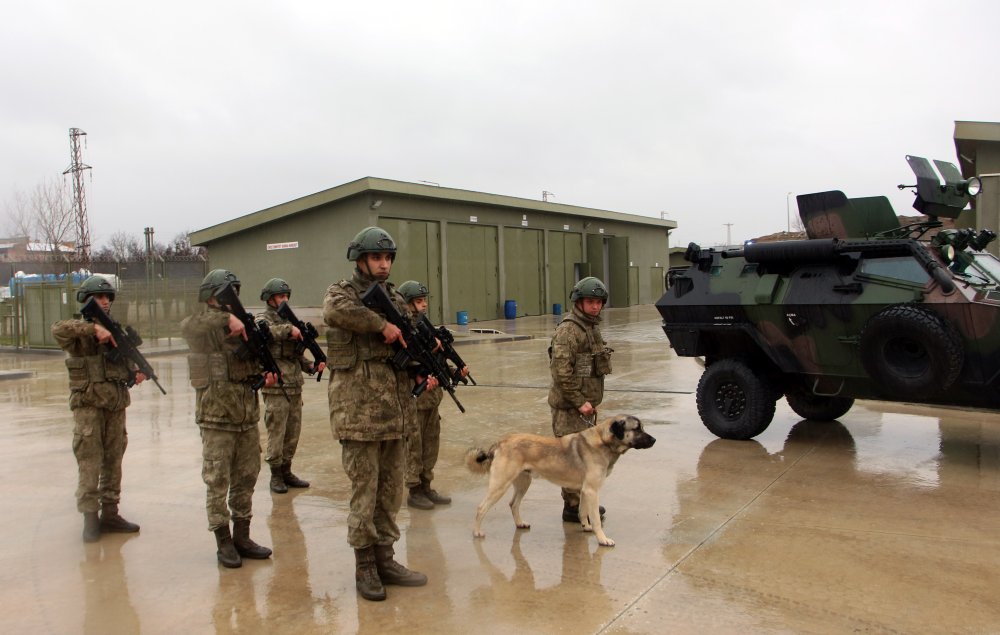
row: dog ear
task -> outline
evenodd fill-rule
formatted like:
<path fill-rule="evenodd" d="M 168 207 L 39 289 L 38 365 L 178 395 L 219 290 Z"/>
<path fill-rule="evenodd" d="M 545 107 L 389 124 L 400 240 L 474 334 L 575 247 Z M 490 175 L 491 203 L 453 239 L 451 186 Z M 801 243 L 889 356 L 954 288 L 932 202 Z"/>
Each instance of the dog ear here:
<path fill-rule="evenodd" d="M 619 439 L 624 440 L 626 421 L 625 419 L 616 419 L 611 423 L 610 429 L 613 435 Z"/>

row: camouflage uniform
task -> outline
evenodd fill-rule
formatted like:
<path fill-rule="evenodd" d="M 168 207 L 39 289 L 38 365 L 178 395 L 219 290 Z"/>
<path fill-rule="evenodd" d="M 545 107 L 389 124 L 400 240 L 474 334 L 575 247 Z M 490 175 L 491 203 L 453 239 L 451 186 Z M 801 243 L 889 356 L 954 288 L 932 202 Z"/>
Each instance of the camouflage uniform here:
<path fill-rule="evenodd" d="M 439 406 L 443 398 L 443 389 L 437 388 L 433 390 L 424 391 L 416 400 L 416 417 L 415 424 L 407 429 L 407 462 L 406 485 L 411 488 L 425 483 L 429 485 L 434 478 L 433 469 L 438 459 L 440 440 L 440 421 Z"/>
<path fill-rule="evenodd" d="M 281 371 L 284 391 L 278 385 L 261 388 L 265 409 L 265 424 L 268 434 L 265 461 L 273 468 L 279 468 L 286 463 L 290 464 L 295 454 L 301 431 L 303 372 L 311 369 L 311 364 L 296 340 L 291 339 L 293 325 L 278 315 L 277 310 L 268 304 L 267 310 L 255 317 L 267 322 L 274 339 L 269 348 Z"/>
<path fill-rule="evenodd" d="M 390 546 L 401 537 L 395 518 L 401 505 L 404 480 L 404 430 L 415 421 L 416 411 L 411 394 L 413 379 L 409 374 L 390 365 L 394 349 L 383 341 L 382 331 L 387 319 L 363 305 L 359 297 L 376 280 L 356 270 L 352 279 L 330 285 L 324 299 L 323 318 L 327 327 L 329 384 L 328 397 L 332 432 L 341 443 L 343 465 L 352 485 L 348 526 L 348 542 L 356 550 L 376 546 Z M 385 287 L 402 315 L 409 315 L 407 304 L 387 281 Z"/>
<path fill-rule="evenodd" d="M 125 408 L 131 403 L 127 383 L 130 371 L 125 361 L 111 362 L 106 355 L 113 347 L 108 344 L 98 344 L 93 323 L 78 318 L 54 323 L 51 331 L 60 347 L 70 355 L 65 362 L 69 372 L 70 396 L 69 403 L 75 422 L 73 444 L 73 451 L 78 464 L 78 487 L 76 493 L 78 511 L 83 513 L 96 512 L 104 505 L 117 505 L 120 499 L 123 455 L 128 445 Z"/>
<path fill-rule="evenodd" d="M 242 360 L 235 353 L 241 346 L 243 339 L 225 337 L 230 313 L 209 305 L 205 311 L 186 318 L 182 323 L 182 331 L 191 352 L 188 357 L 191 384 L 196 390 L 196 422 L 200 428 L 203 445 L 203 463 L 202 476 L 207 488 L 206 507 L 210 531 L 224 526 L 228 529 L 229 519 L 250 521 L 253 491 L 260 470 L 259 407 L 251 379 L 258 377 L 262 370 L 255 360 Z"/>
<path fill-rule="evenodd" d="M 596 409 L 603 399 L 604 375 L 611 374 L 610 351 L 599 329 L 600 316 L 589 316 L 574 305 L 573 309 L 556 328 L 550 346 L 550 368 L 552 379 L 547 401 L 551 408 L 553 433 L 557 437 L 584 430 L 593 423 L 584 420 L 578 408 L 588 401 Z M 577 507 L 579 503 L 579 492 L 563 489 L 563 498 L 567 505 Z"/>

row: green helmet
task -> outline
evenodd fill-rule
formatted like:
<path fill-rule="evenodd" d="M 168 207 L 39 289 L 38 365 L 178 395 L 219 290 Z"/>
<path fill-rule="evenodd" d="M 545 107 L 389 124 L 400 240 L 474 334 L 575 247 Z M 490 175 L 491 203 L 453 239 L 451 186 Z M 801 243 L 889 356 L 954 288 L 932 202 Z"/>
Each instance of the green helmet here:
<path fill-rule="evenodd" d="M 260 299 L 265 302 L 269 301 L 272 296 L 280 294 L 286 294 L 291 295 L 291 288 L 285 280 L 278 278 L 272 278 L 265 283 L 260 295 Z"/>
<path fill-rule="evenodd" d="M 384 230 L 378 227 L 372 226 L 361 230 L 349 244 L 347 254 L 347 259 L 351 261 L 357 261 L 364 253 L 391 253 L 394 260 L 396 249 L 396 244 L 390 235 Z"/>
<path fill-rule="evenodd" d="M 602 300 L 605 304 L 608 299 L 608 292 L 606 286 L 597 277 L 586 277 L 577 282 L 570 295 L 570 300 L 574 302 L 583 298 L 596 298 Z"/>
<path fill-rule="evenodd" d="M 206 302 L 209 298 L 214 296 L 228 285 L 233 285 L 238 296 L 240 288 L 240 282 L 236 276 L 228 270 L 220 269 L 214 269 L 203 280 L 200 286 L 198 298 L 199 302 Z"/>
<path fill-rule="evenodd" d="M 429 291 L 427 287 L 417 281 L 409 280 L 400 285 L 397 290 L 404 298 L 408 302 L 409 302 L 417 298 L 426 297 L 429 295 Z"/>
<path fill-rule="evenodd" d="M 105 294 L 109 296 L 111 301 L 114 301 L 117 289 L 109 280 L 102 276 L 98 275 L 92 275 L 85 280 L 77 291 L 76 298 L 80 304 L 84 304 L 90 296 L 98 294 Z"/>

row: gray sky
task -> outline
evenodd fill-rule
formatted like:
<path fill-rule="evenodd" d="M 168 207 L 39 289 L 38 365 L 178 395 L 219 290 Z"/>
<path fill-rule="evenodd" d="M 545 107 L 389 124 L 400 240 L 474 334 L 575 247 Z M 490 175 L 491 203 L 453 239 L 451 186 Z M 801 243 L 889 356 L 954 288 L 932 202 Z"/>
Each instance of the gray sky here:
<path fill-rule="evenodd" d="M 1000 3 L 967 1 L 713 2 L 474 2 L 282 2 L 175 0 L 169 3 L 52 0 L 9 4 L 0 23 L 2 163 L 0 167 L 0 200 L 61 173 L 70 163 L 68 129 L 76 126 L 88 132 L 84 162 L 94 167 L 86 180 L 92 239 L 97 246 L 121 229 L 142 237 L 143 226 L 154 226 L 159 241 L 369 175 L 534 199 L 551 190 L 556 202 L 677 220 L 673 245 L 724 243 L 729 222 L 734 242 L 786 228 L 786 195 L 840 188 L 849 196 L 889 195 L 898 213 L 911 212 L 912 196 L 894 187 L 912 179 L 904 154 L 955 161 L 954 120 L 1000 121 L 1000 82 L 995 81 Z"/>

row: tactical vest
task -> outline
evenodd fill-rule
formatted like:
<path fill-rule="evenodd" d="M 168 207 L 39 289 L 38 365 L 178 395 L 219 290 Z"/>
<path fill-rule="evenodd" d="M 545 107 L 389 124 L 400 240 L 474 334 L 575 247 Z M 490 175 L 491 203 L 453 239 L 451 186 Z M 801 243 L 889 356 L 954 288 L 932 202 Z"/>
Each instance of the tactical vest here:
<path fill-rule="evenodd" d="M 251 359 L 243 360 L 231 351 L 222 351 L 207 353 L 190 353 L 187 357 L 191 387 L 198 389 L 206 388 L 210 382 L 224 381 L 233 382 L 242 382 L 260 375 L 260 370 L 255 360 Z"/>
<path fill-rule="evenodd" d="M 79 357 L 69 357 L 64 360 L 69 373 L 69 386 L 72 391 L 84 391 L 90 383 L 105 382 L 123 383 L 128 381 L 130 373 L 125 364 L 108 362 L 104 351 L 96 354 Z"/>
<path fill-rule="evenodd" d="M 594 330 L 580 320 L 576 315 L 570 314 L 565 319 L 582 329 L 587 338 L 590 350 L 578 353 L 575 366 L 575 375 L 582 377 L 602 377 L 612 373 L 612 368 L 610 358 L 613 349 L 597 342 L 594 336 Z M 551 346 L 548 353 L 551 360 Z"/>

